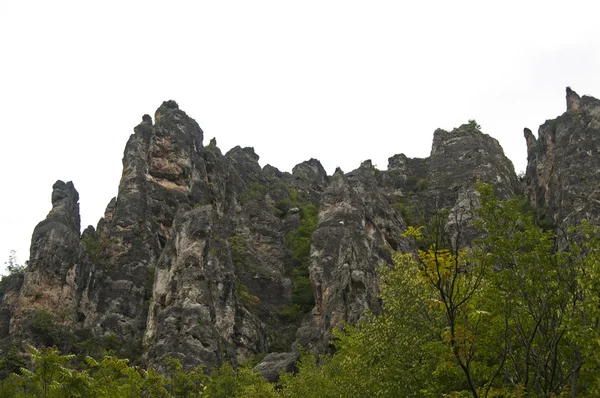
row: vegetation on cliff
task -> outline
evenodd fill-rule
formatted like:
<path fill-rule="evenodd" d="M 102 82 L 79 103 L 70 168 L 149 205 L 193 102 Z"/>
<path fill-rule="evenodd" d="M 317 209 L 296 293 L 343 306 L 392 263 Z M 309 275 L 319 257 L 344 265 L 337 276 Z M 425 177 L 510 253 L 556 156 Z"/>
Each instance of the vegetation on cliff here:
<path fill-rule="evenodd" d="M 598 396 L 600 389 L 599 321 L 600 313 L 600 230 L 586 221 L 569 231 L 570 240 L 567 249 L 558 250 L 554 233 L 538 227 L 535 218 L 525 211 L 519 199 L 498 201 L 489 185 L 481 185 L 478 191 L 481 204 L 474 224 L 483 235 L 469 250 L 456 248 L 435 229 L 425 238 L 420 228 L 409 228 L 405 235 L 431 244 L 417 253 L 394 253 L 394 266 L 380 268 L 383 314 L 365 313 L 362 322 L 335 331 L 335 354 L 317 357 L 304 351 L 296 374 L 282 374 L 277 384 L 270 384 L 246 365 L 234 370 L 227 362 L 207 375 L 201 367 L 185 371 L 177 359 L 166 358 L 164 375 L 132 366 L 108 351 L 81 360 L 73 355 L 62 355 L 54 348 L 39 350 L 30 347 L 28 364 L 4 379 L 1 396 L 88 396 L 93 397 L 118 396 L 245 397 L 432 396 L 518 397 L 523 396 Z M 3 363 L 16 357 L 13 349 Z"/>

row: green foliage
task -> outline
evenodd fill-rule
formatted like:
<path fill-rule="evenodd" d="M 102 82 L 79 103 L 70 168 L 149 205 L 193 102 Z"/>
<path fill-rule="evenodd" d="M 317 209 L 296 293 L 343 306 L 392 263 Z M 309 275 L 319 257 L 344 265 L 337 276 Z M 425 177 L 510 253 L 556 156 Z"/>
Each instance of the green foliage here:
<path fill-rule="evenodd" d="M 105 258 L 102 258 L 101 253 L 107 249 L 112 243 L 109 237 L 98 237 L 96 233 L 83 236 L 80 241 L 91 260 L 97 264 L 104 265 L 108 265 L 108 264 Z"/>
<path fill-rule="evenodd" d="M 0 396 L 15 397 L 332 397 L 468 397 L 521 397 L 600 396 L 600 229 L 586 222 L 569 230 L 559 250 L 554 234 L 542 227 L 520 198 L 500 202 L 489 185 L 481 185 L 478 191 L 481 204 L 473 223 L 485 236 L 467 250 L 453 248 L 444 232 L 445 214 L 441 214 L 425 227 L 409 227 L 404 236 L 419 241 L 422 248 L 418 253 L 393 253 L 394 266 L 379 268 L 380 293 L 383 309 L 381 314 L 366 312 L 358 323 L 334 331 L 336 353 L 319 357 L 302 351 L 297 374 L 282 374 L 277 389 L 248 367 L 233 368 L 227 361 L 207 375 L 200 367 L 187 372 L 176 358 L 166 358 L 163 364 L 164 376 L 150 368 L 146 370 L 130 365 L 128 361 L 103 352 L 97 359 L 87 356 L 83 367 L 72 355 L 61 355 L 56 348 L 29 349 L 30 360 L 27 366 L 14 347 L 6 351 L 0 367 L 11 374 L 0 384 Z M 30 326 L 40 334 L 52 336 L 58 320 L 52 315 L 40 310 L 32 314 Z M 299 295 L 293 298 L 294 304 L 284 311 L 290 318 L 302 313 L 310 297 Z M 300 292 L 310 290 L 297 282 L 305 276 L 299 265 L 293 278 Z M 244 285 L 238 284 L 238 294 L 243 297 Z M 92 351 L 89 344 L 78 349 Z"/>
<path fill-rule="evenodd" d="M 269 210 L 270 208 L 271 213 L 277 217 L 282 217 L 286 214 L 284 212 L 275 206 L 269 205 Z"/>
<path fill-rule="evenodd" d="M 85 376 L 72 371 L 67 365 L 74 355 L 61 355 L 56 348 L 47 348 L 39 350 L 29 345 L 28 349 L 33 365 L 30 369 L 22 368 L 20 376 L 15 374 L 7 380 L 15 389 L 15 396 L 62 397 L 69 397 L 86 396 L 89 391 L 89 385 L 81 381 Z M 20 395 L 21 391 L 24 395 Z"/>
<path fill-rule="evenodd" d="M 441 345 L 438 331 L 441 325 L 440 317 L 435 317 L 432 323 L 428 322 L 428 317 L 433 314 L 429 306 L 427 292 L 422 284 L 416 283 L 420 273 L 419 267 L 411 254 L 394 254 L 395 267 L 382 269 L 381 277 L 383 282 L 381 295 L 384 305 L 383 315 L 365 314 L 364 320 L 353 326 L 347 325 L 344 330 L 335 332 L 337 352 L 331 357 L 320 358 L 318 368 L 313 356 L 305 353 L 302 357 L 297 376 L 282 375 L 283 396 L 355 396 L 360 397 L 383 396 L 395 397 L 424 396 L 424 391 L 429 384 L 433 384 L 432 374 L 436 366 L 434 353 L 438 351 Z"/>
<path fill-rule="evenodd" d="M 405 179 L 404 185 L 407 191 L 416 191 L 416 186 L 419 180 L 420 179 L 416 176 L 412 175 L 408 176 L 407 175 L 406 181 Z"/>
<path fill-rule="evenodd" d="M 377 165 L 372 165 L 372 167 L 371 168 L 377 178 L 378 177 L 381 175 L 381 171 L 375 166 Z"/>
<path fill-rule="evenodd" d="M 236 268 L 240 269 L 244 267 L 247 263 L 248 259 L 247 252 L 247 247 L 246 238 L 238 235 L 233 235 L 229 240 L 231 254 L 233 263 Z"/>
<path fill-rule="evenodd" d="M 480 131 L 481 127 L 476 121 L 477 120 L 472 119 L 470 120 L 468 120 L 469 125 L 474 128 Z"/>
<path fill-rule="evenodd" d="M 286 237 L 286 242 L 291 250 L 292 256 L 297 261 L 302 264 L 308 264 L 308 260 L 310 255 L 311 239 L 312 234 L 317 227 L 318 217 L 318 208 L 312 204 L 303 205 L 298 206 L 300 213 L 300 223 L 298 228 L 288 233 Z"/>
<path fill-rule="evenodd" d="M 335 368 L 328 363 L 328 357 L 324 357 L 320 358 L 320 367 L 317 363 L 317 360 L 313 354 L 306 351 L 302 351 L 300 360 L 297 365 L 298 369 L 298 374 L 286 373 L 280 373 L 281 396 L 290 398 L 297 397 L 320 397 L 324 398 L 335 397 L 344 397 L 343 391 L 336 391 Z M 348 397 L 357 397 L 361 395 L 353 391 Z M 342 389 L 345 386 L 339 385 Z"/>
<path fill-rule="evenodd" d="M 416 185 L 416 190 L 418 191 L 422 191 L 426 189 L 429 185 L 430 184 L 429 180 L 425 179 L 419 179 Z"/>
<path fill-rule="evenodd" d="M 411 254 L 394 254 L 394 267 L 380 269 L 383 310 L 382 315 L 364 314 L 362 322 L 335 332 L 337 350 L 334 355 L 317 360 L 309 355 L 304 355 L 297 375 L 282 375 L 281 384 L 283 396 L 431 396 L 519 397 L 524 396 L 600 396 L 600 338 L 598 321 L 600 314 L 600 230 L 586 222 L 570 231 L 568 249 L 557 251 L 553 233 L 537 226 L 535 216 L 524 210 L 520 198 L 502 202 L 495 199 L 491 186 L 483 185 L 479 188 L 481 206 L 474 224 L 487 236 L 468 250 L 455 250 L 443 234 L 443 215 L 426 228 L 409 228 L 406 236 L 429 242 L 416 258 Z"/>
<path fill-rule="evenodd" d="M 263 184 L 257 183 L 252 183 L 246 193 L 240 196 L 239 202 L 243 205 L 251 201 L 263 199 L 268 189 Z"/>
<path fill-rule="evenodd" d="M 239 299 L 242 304 L 247 308 L 251 308 L 257 305 L 260 301 L 260 299 L 249 292 L 247 286 L 240 282 L 237 282 L 236 286 Z"/>
<path fill-rule="evenodd" d="M 296 262 L 296 266 L 292 269 L 292 281 L 293 287 L 290 305 L 284 307 L 279 311 L 282 317 L 291 321 L 298 321 L 303 315 L 314 307 L 314 296 L 308 270 L 312 234 L 317 227 L 318 219 L 318 208 L 312 203 L 304 204 L 299 198 L 298 190 L 290 188 L 289 190 L 290 197 L 293 203 L 299 210 L 300 222 L 298 228 L 289 232 L 286 236 L 286 245 L 290 250 L 292 257 Z"/>
<path fill-rule="evenodd" d="M 43 345 L 50 346 L 58 343 L 62 329 L 56 316 L 42 309 L 35 309 L 29 317 L 31 324 L 31 328 L 34 338 Z"/>
<path fill-rule="evenodd" d="M 201 396 L 201 388 L 205 383 L 208 377 L 204 374 L 203 367 L 199 366 L 188 373 L 184 371 L 183 367 L 178 359 L 170 357 L 166 357 L 164 362 L 166 371 L 165 388 L 170 396 L 179 397 L 192 397 Z"/>
<path fill-rule="evenodd" d="M 283 199 L 281 200 L 280 200 L 276 203 L 275 208 L 280 211 L 282 215 L 287 213 L 293 206 L 294 208 L 294 203 L 289 199 Z"/>
<path fill-rule="evenodd" d="M 48 398 L 77 397 L 102 398 L 125 397 L 179 397 L 183 398 L 204 397 L 278 397 L 275 387 L 250 368 L 242 367 L 234 370 L 228 362 L 214 369 L 211 375 L 207 375 L 200 366 L 186 372 L 178 359 L 167 357 L 164 362 L 165 375 L 160 374 L 153 367 L 146 370 L 129 364 L 129 360 L 107 355 L 98 360 L 88 356 L 83 364 L 74 361 L 74 355 L 63 355 L 55 348 L 36 349 L 30 346 L 28 350 L 30 358 L 30 365 L 14 372 L 0 383 L 0 397 L 44 397 Z"/>
<path fill-rule="evenodd" d="M 313 233 L 317 226 L 318 220 L 318 209 L 313 203 L 304 204 L 299 198 L 298 190 L 291 188 L 288 191 L 293 204 L 299 209 L 300 221 L 298 228 L 288 233 L 286 237 L 286 242 L 291 250 L 293 258 L 301 264 L 308 264 L 308 259 L 310 255 L 310 241 Z"/>
<path fill-rule="evenodd" d="M 94 260 L 96 260 L 101 251 L 101 246 L 99 240 L 94 236 L 90 235 L 86 235 L 81 238 L 81 242 L 85 250 L 90 256 Z"/>
<path fill-rule="evenodd" d="M 267 398 L 280 396 L 276 392 L 275 387 L 251 369 L 246 367 L 241 367 L 236 370 L 228 363 L 226 362 L 219 367 L 213 370 L 204 387 L 204 396 L 213 398 L 238 397 Z"/>
<path fill-rule="evenodd" d="M 392 207 L 398 210 L 402 218 L 406 223 L 407 225 L 412 226 L 416 226 L 419 220 L 417 216 L 415 206 L 409 199 L 400 198 L 397 202 L 392 205 Z"/>
<path fill-rule="evenodd" d="M 12 373 L 18 373 L 20 369 L 26 366 L 27 364 L 24 358 L 20 354 L 17 349 L 16 345 L 12 344 L 7 347 L 4 347 L 2 356 L 0 359 L 0 378 L 4 378 Z"/>
<path fill-rule="evenodd" d="M 428 187 L 430 183 L 429 180 L 412 175 L 411 175 L 406 178 L 404 185 L 406 190 L 410 192 L 419 192 L 424 190 Z"/>
<path fill-rule="evenodd" d="M 273 214 L 279 217 L 282 217 L 289 212 L 289 210 L 297 206 L 296 205 L 291 199 L 281 199 L 274 205 L 276 206 L 271 206 L 271 210 Z M 297 193 L 294 189 L 289 189 L 289 191 L 294 193 L 297 201 Z"/>
<path fill-rule="evenodd" d="M 297 267 L 292 270 L 292 276 L 293 288 L 291 298 L 291 304 L 282 307 L 278 313 L 281 318 L 290 322 L 299 322 L 305 314 L 313 308 L 315 303 L 312 285 L 307 268 Z"/>

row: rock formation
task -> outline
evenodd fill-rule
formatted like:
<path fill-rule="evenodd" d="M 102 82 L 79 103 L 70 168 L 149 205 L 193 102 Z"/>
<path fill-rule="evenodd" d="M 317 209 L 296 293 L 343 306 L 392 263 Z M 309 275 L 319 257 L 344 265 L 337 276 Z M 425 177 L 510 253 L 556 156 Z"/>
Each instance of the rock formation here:
<path fill-rule="evenodd" d="M 581 220 L 586 219 L 596 224 L 600 223 L 600 188 L 599 184 L 600 166 L 600 101 L 592 97 L 586 96 L 581 97 L 568 87 L 566 97 L 567 111 L 557 118 L 546 122 L 539 127 L 537 140 L 530 129 L 525 128 L 524 132 L 528 151 L 528 164 L 526 172 L 526 193 L 531 204 L 538 209 L 540 215 L 550 221 L 560 235 L 570 226 L 577 225 Z"/>
<path fill-rule="evenodd" d="M 52 189 L 52 210 L 33 232 L 29 268 L 3 289 L 0 299 L 0 338 L 37 342 L 35 316 L 48 314 L 72 334 L 68 341 L 87 339 L 117 339 L 126 350 L 122 354 L 158 366 L 166 356 L 178 357 L 187 368 L 200 364 L 211 366 L 226 361 L 238 363 L 259 354 L 270 354 L 256 367 L 272 381 L 280 369 L 293 370 L 299 344 L 320 353 L 330 350 L 331 329 L 359 320 L 365 310 L 379 311 L 377 268 L 391 264 L 390 250 L 414 251 L 413 244 L 401 236 L 408 226 L 426 224 L 435 214 L 442 214 L 446 230 L 452 235 L 452 245 L 463 246 L 477 235 L 471 226 L 472 209 L 477 206 L 476 181 L 492 183 L 501 198 L 510 198 L 522 190 L 511 163 L 496 140 L 482 133 L 474 121 L 451 131 L 435 130 L 430 157 L 413 160 L 402 154 L 389 157 L 388 170 L 378 170 L 367 160 L 349 174 L 338 170 L 329 177 L 318 160 L 312 159 L 295 166 L 290 174 L 269 165 L 261 167 L 254 149 L 235 147 L 223 155 L 214 138 L 205 147 L 202 128 L 172 101 L 165 101 L 157 110 L 153 119 L 145 114 L 126 145 L 118 196 L 111 200 L 96 228 L 89 227 L 80 235 L 78 195 L 72 183 L 57 182 Z M 568 112 L 540 127 L 538 139 L 527 129 L 528 160 L 526 192 L 531 202 L 562 228 L 584 218 L 599 222 L 598 153 L 600 101 L 567 91 Z"/>

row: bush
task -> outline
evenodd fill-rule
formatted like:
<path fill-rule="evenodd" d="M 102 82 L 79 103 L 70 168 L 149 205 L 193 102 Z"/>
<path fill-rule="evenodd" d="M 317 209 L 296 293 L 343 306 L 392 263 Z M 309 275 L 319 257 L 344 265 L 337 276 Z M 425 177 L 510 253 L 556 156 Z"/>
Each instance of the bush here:
<path fill-rule="evenodd" d="M 277 211 L 276 215 L 281 216 L 285 215 L 289 210 L 295 206 L 293 202 L 289 199 L 283 199 L 278 201 L 274 207 Z"/>
<path fill-rule="evenodd" d="M 426 189 L 429 185 L 429 181 L 426 179 L 419 179 L 419 180 L 416 185 L 416 190 L 418 191 L 422 191 Z"/>
<path fill-rule="evenodd" d="M 31 330 L 35 338 L 44 345 L 49 346 L 55 345 L 58 342 L 60 333 L 60 327 L 56 318 L 54 315 L 42 309 L 36 309 L 30 316 Z"/>
<path fill-rule="evenodd" d="M 239 269 L 244 267 L 247 262 L 247 245 L 246 240 L 243 236 L 235 235 L 229 239 L 232 261 L 235 267 Z"/>
<path fill-rule="evenodd" d="M 472 119 L 468 121 L 469 125 L 474 128 L 480 131 L 481 127 L 476 121 L 477 120 Z"/>
<path fill-rule="evenodd" d="M 301 319 L 302 315 L 311 310 L 314 306 L 314 295 L 308 269 L 310 254 L 312 233 L 316 230 L 318 221 L 318 209 L 313 203 L 303 204 L 299 199 L 298 192 L 290 187 L 289 192 L 293 204 L 299 209 L 300 223 L 297 229 L 289 232 L 286 236 L 286 244 L 290 250 L 292 258 L 297 261 L 292 271 L 292 287 L 291 304 L 288 306 L 284 306 L 280 311 L 280 315 L 294 321 Z"/>
<path fill-rule="evenodd" d="M 101 265 L 107 265 L 107 260 L 102 258 L 101 254 L 104 250 L 110 246 L 111 241 L 108 237 L 99 238 L 95 232 L 94 234 L 86 235 L 82 236 L 80 241 L 84 248 L 86 252 L 94 263 Z"/>
<path fill-rule="evenodd" d="M 244 194 L 240 196 L 240 203 L 243 205 L 250 201 L 263 199 L 267 191 L 266 187 L 259 183 L 252 183 L 248 191 Z"/>
<path fill-rule="evenodd" d="M 408 200 L 402 199 L 391 206 L 396 209 L 400 212 L 402 219 L 405 221 L 407 225 L 411 226 L 415 226 L 416 219 L 414 209 L 414 205 Z"/>
<path fill-rule="evenodd" d="M 247 286 L 240 282 L 237 282 L 237 288 L 238 296 L 240 301 L 246 308 L 250 308 L 255 306 L 261 301 L 258 297 L 251 294 L 248 290 Z"/>

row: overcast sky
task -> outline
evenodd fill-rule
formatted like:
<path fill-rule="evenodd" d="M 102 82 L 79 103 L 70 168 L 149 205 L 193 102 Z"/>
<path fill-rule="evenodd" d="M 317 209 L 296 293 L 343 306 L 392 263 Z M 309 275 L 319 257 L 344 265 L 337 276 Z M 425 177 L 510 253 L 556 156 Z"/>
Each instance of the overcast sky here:
<path fill-rule="evenodd" d="M 526 125 L 535 132 L 540 124 L 565 112 L 565 86 L 570 86 L 580 94 L 600 96 L 600 15 L 597 2 L 507 1 L 498 2 L 476 1 L 238 1 L 95 1 L 0 1 L 0 125 L 3 151 L 0 160 L 3 188 L 0 197 L 0 260 L 3 266 L 13 248 L 22 263 L 28 258 L 32 230 L 51 210 L 51 187 L 56 180 L 73 181 L 80 195 L 82 226 L 96 225 L 110 199 L 117 194 L 124 145 L 144 113 L 152 114 L 164 100 L 173 99 L 204 128 L 206 142 L 214 136 L 224 153 L 235 145 L 255 147 L 262 165 L 271 164 L 284 171 L 309 158 L 318 158 L 330 175 L 337 166 L 348 172 L 367 159 L 385 170 L 388 157 L 401 152 L 410 157 L 428 157 L 435 128 L 451 129 L 475 118 L 484 132 L 498 139 L 518 172 L 526 168 L 526 147 L 521 131 Z"/>

